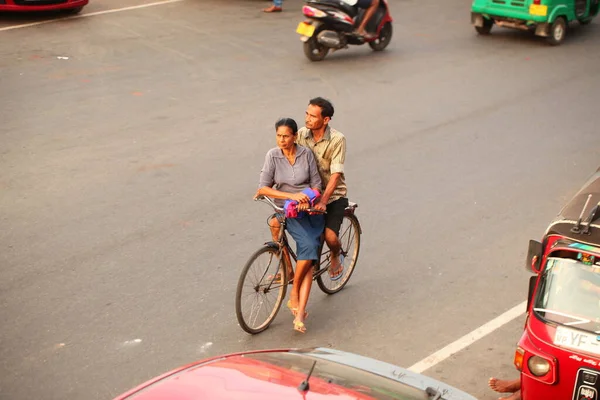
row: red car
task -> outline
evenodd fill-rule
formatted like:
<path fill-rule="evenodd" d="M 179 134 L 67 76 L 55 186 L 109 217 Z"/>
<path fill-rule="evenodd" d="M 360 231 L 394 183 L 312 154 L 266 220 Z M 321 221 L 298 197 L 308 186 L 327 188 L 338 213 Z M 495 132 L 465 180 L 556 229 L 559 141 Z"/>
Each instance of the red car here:
<path fill-rule="evenodd" d="M 119 396 L 114 400 L 201 400 L 283 400 L 292 399 L 315 400 L 433 400 L 476 400 L 472 396 L 440 382 L 393 365 L 353 354 L 327 348 L 272 350 L 256 351 L 219 356 L 194 363 L 172 371 L 147 382 Z"/>
<path fill-rule="evenodd" d="M 515 365 L 521 372 L 521 395 L 523 400 L 561 399 L 570 400 L 599 400 L 600 384 L 600 168 L 566 206 L 548 228 L 542 242 L 530 241 L 527 263 L 528 268 L 537 275 L 531 278 L 527 318 L 524 331 L 515 354 Z"/>
<path fill-rule="evenodd" d="M 62 10 L 67 11 L 70 13 L 77 13 L 81 11 L 84 6 L 88 4 L 89 0 L 0 0 L 0 11 L 39 11 Z"/>

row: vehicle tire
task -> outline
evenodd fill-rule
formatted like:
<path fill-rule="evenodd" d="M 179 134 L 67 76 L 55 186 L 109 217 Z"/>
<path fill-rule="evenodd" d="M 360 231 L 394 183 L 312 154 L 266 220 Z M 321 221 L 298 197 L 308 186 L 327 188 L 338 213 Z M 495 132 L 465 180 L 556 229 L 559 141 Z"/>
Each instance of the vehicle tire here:
<path fill-rule="evenodd" d="M 63 13 L 67 15 L 76 15 L 80 13 L 83 9 L 84 7 L 82 6 L 80 7 L 72 8 L 63 10 Z"/>
<path fill-rule="evenodd" d="M 334 294 L 342 290 L 349 280 L 355 269 L 360 249 L 360 240 L 361 228 L 358 220 L 355 215 L 345 215 L 340 230 L 340 234 L 339 238 L 342 245 L 341 253 L 344 257 L 343 265 L 344 269 L 343 276 L 337 281 L 332 281 L 327 270 L 319 274 L 316 279 L 319 287 L 325 294 Z M 317 266 L 318 273 L 322 267 L 328 269 L 330 264 L 329 261 L 329 249 L 326 252 L 322 253 L 320 266 Z"/>
<path fill-rule="evenodd" d="M 385 49 L 389 44 L 393 35 L 393 30 L 391 22 L 387 22 L 381 29 L 379 36 L 376 40 L 368 43 L 371 48 L 375 51 L 381 51 Z"/>
<path fill-rule="evenodd" d="M 483 26 L 479 27 L 480 26 L 475 26 L 475 29 L 479 35 L 489 35 L 494 24 L 494 20 L 490 19 L 483 18 Z"/>
<path fill-rule="evenodd" d="M 315 62 L 317 61 L 321 61 L 325 58 L 329 51 L 329 48 L 317 42 L 316 36 L 317 32 L 316 31 L 312 37 L 311 37 L 305 42 L 303 44 L 304 53 L 308 59 Z"/>
<path fill-rule="evenodd" d="M 280 268 L 283 264 L 280 257 L 280 250 L 273 246 L 265 245 L 254 253 L 247 262 L 242 271 L 237 286 L 235 304 L 237 319 L 242 329 L 251 334 L 257 334 L 267 329 L 277 315 L 286 294 L 288 278 L 286 268 Z M 250 315 L 245 314 L 247 302 L 251 297 L 258 302 L 250 306 Z M 282 281 L 277 283 L 274 278 L 278 272 L 281 272 Z M 272 302 L 265 299 L 270 294 L 274 295 Z M 264 259 L 267 265 L 260 267 L 260 261 Z M 259 313 L 265 304 L 264 313 Z M 252 282 L 256 277 L 259 282 Z M 250 288 L 247 293 L 243 290 Z"/>
<path fill-rule="evenodd" d="M 547 41 L 549 44 L 554 46 L 559 45 L 562 43 L 566 35 L 567 25 L 566 21 L 564 17 L 557 17 L 550 27 L 549 32 L 549 36 L 547 37 Z"/>

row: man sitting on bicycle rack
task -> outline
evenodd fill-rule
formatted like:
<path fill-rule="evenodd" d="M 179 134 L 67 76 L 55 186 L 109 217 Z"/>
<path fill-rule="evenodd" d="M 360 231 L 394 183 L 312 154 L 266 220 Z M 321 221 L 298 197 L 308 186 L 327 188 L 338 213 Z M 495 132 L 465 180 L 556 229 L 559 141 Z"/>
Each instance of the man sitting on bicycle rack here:
<path fill-rule="evenodd" d="M 329 123 L 334 114 L 334 108 L 330 101 L 320 97 L 310 99 L 306 112 L 305 127 L 300 129 L 298 133 L 297 143 L 312 150 L 317 161 L 318 170 L 325 188 L 320 201 L 314 208 L 327 212 L 325 219 L 325 240 L 331 252 L 330 278 L 335 281 L 340 279 L 343 275 L 343 260 L 340 256 L 341 244 L 339 240 L 339 232 L 344 216 L 345 209 L 349 205 L 344 173 L 344 167 L 346 148 L 346 139 L 342 133 L 330 127 Z"/>
<path fill-rule="evenodd" d="M 276 122 L 275 126 L 278 147 L 272 149 L 266 154 L 264 166 L 261 170 L 259 188 L 255 196 L 266 196 L 274 198 L 277 206 L 282 207 L 285 200 L 293 200 L 298 202 L 297 211 L 307 210 L 310 206 L 308 195 L 301 192 L 306 188 L 321 191 L 322 184 L 314 154 L 308 149 L 295 143 L 298 129 L 295 121 L 290 118 L 283 118 Z M 286 218 L 287 230 L 293 238 L 297 246 L 297 259 L 295 276 L 288 306 L 294 315 L 294 329 L 302 333 L 306 331 L 304 321 L 307 315 L 306 308 L 312 284 L 314 268 L 313 262 L 319 259 L 320 240 L 325 224 L 323 214 L 306 214 L 299 218 Z M 282 254 L 283 259 L 287 258 L 289 263 L 289 256 Z"/>

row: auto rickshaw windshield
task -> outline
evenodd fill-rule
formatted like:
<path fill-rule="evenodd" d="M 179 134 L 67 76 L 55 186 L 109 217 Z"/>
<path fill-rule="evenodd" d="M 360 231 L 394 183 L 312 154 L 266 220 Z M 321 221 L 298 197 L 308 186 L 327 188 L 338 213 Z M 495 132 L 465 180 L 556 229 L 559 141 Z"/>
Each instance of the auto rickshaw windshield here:
<path fill-rule="evenodd" d="M 549 321 L 598 334 L 600 333 L 600 265 L 587 265 L 577 260 L 566 258 L 549 258 L 541 280 L 535 304 L 534 311 L 542 318 Z"/>

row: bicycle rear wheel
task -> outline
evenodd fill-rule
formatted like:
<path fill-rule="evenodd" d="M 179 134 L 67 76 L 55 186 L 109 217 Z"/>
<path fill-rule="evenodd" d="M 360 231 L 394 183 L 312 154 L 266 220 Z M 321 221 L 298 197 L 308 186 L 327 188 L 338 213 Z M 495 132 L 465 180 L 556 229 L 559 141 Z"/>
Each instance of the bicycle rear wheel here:
<path fill-rule="evenodd" d="M 343 256 L 343 273 L 341 279 L 332 281 L 328 270 L 331 264 L 330 257 L 330 250 L 324 245 L 320 264 L 318 268 L 316 281 L 319 287 L 322 291 L 328 294 L 334 294 L 342 290 L 349 280 L 355 268 L 359 253 L 360 247 L 360 238 L 361 230 L 359 222 L 355 215 L 345 215 L 340 229 L 339 238 L 341 245 L 341 256 Z"/>
<path fill-rule="evenodd" d="M 288 281 L 286 268 L 281 268 L 282 265 L 279 248 L 267 245 L 256 251 L 250 258 L 242 270 L 237 286 L 235 307 L 238 321 L 242 329 L 251 334 L 257 334 L 267 329 L 276 316 L 285 297 L 287 285 L 281 283 Z M 281 279 L 276 279 L 279 272 Z"/>

